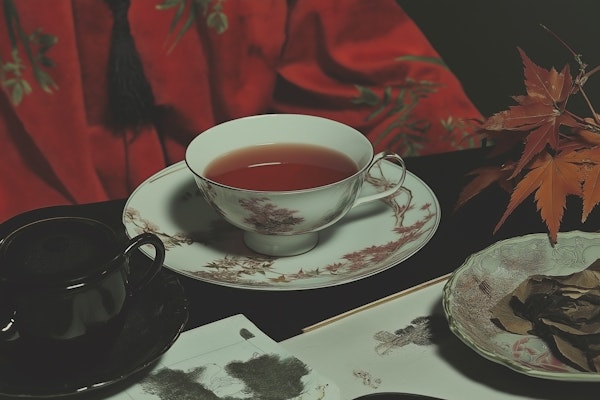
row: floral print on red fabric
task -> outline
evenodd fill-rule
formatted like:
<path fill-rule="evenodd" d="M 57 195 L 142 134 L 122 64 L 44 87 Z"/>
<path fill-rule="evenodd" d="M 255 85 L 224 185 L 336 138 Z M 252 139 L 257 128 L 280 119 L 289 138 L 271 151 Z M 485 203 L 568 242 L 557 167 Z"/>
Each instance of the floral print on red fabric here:
<path fill-rule="evenodd" d="M 56 84 L 46 69 L 54 66 L 54 62 L 46 55 L 47 51 L 57 43 L 57 37 L 48 33 L 43 32 L 42 28 L 37 28 L 32 32 L 27 32 L 20 21 L 18 11 L 14 0 L 3 0 L 6 32 L 12 48 L 9 61 L 6 55 L 0 54 L 0 84 L 9 93 L 11 102 L 15 105 L 20 104 L 24 96 L 33 92 L 33 88 L 23 72 L 30 68 L 39 87 L 46 92 L 51 93 L 58 88 Z M 25 56 L 25 60 L 23 59 L 21 51 Z"/>

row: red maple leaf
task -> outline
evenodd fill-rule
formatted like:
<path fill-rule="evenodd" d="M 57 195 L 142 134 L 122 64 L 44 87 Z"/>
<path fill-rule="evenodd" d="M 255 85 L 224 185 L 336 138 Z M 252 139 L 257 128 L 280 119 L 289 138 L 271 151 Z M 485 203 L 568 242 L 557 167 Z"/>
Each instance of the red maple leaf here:
<path fill-rule="evenodd" d="M 509 178 L 512 174 L 514 168 L 513 164 L 498 166 L 500 167 L 490 166 L 478 168 L 470 172 L 468 175 L 473 175 L 474 177 L 461 191 L 455 207 L 457 210 L 483 190 L 495 184 L 498 184 L 510 193 L 513 188 Z"/>
<path fill-rule="evenodd" d="M 536 156 L 545 151 L 548 147 L 552 150 L 558 150 L 561 126 L 580 127 L 580 123 L 569 113 L 565 109 L 567 100 L 574 89 L 573 82 L 568 64 L 559 72 L 553 68 L 549 70 L 539 67 L 530 60 L 520 48 L 519 50 L 524 66 L 525 83 L 527 95 L 512 97 L 518 104 L 496 114 L 487 119 L 482 126 L 483 130 L 498 131 L 509 131 L 504 134 L 510 134 L 510 131 L 528 132 L 522 154 L 513 172 L 512 177 L 517 176 Z"/>

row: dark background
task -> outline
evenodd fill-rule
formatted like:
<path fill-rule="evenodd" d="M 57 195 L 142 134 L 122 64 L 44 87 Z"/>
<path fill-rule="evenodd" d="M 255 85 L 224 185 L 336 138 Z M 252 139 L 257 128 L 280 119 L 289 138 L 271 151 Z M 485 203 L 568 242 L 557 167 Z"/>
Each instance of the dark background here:
<path fill-rule="evenodd" d="M 571 55 L 562 44 L 539 25 L 544 24 L 571 47 L 592 68 L 600 63 L 600 1 L 594 0 L 398 0 L 398 2 L 417 24 L 461 82 L 467 94 L 484 115 L 488 116 L 514 104 L 510 96 L 526 94 L 523 82 L 523 67 L 517 47 L 521 47 L 533 62 L 546 69 L 554 68 L 561 70 L 565 64 L 571 63 L 572 72 L 576 72 L 576 66 Z M 600 73 L 589 80 L 585 89 L 600 110 Z M 570 106 L 571 111 L 590 113 L 579 101 Z"/>

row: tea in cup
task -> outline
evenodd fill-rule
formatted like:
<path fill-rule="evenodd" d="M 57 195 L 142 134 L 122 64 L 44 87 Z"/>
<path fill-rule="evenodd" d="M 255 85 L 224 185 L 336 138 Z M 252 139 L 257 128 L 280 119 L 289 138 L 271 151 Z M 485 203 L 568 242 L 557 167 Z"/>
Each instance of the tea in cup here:
<path fill-rule="evenodd" d="M 252 251 L 271 256 L 290 256 L 310 251 L 318 242 L 318 232 L 336 223 L 353 207 L 392 195 L 402 187 L 406 173 L 404 162 L 400 156 L 385 152 L 375 154 L 371 143 L 361 132 L 342 123 L 316 116 L 289 114 L 267 114 L 236 119 L 214 126 L 195 137 L 186 149 L 185 160 L 206 201 L 226 220 L 244 231 L 244 242 Z M 361 196 L 361 189 L 369 170 L 383 160 L 390 160 L 400 165 L 403 172 L 395 185 L 377 194 Z"/>
<path fill-rule="evenodd" d="M 64 369 L 77 369 L 87 364 L 93 363 L 107 352 L 120 333 L 130 298 L 145 287 L 160 272 L 166 251 L 162 242 L 155 234 L 145 233 L 125 242 L 107 225 L 92 219 L 76 217 L 55 217 L 36 221 L 18 228 L 0 241 L 0 356 L 7 356 L 23 367 L 39 370 L 43 368 Z M 134 272 L 129 263 L 130 253 L 143 245 L 152 245 L 155 250 L 155 258 L 148 270 Z"/>

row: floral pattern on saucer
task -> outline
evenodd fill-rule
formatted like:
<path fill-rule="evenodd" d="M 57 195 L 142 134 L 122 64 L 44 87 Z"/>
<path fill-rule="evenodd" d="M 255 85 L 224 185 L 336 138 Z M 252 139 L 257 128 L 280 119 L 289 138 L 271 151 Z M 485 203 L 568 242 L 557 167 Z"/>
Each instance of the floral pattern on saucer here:
<path fill-rule="evenodd" d="M 526 235 L 501 241 L 469 257 L 463 265 L 454 272 L 444 288 L 443 305 L 451 330 L 466 344 L 482 356 L 524 374 L 541 378 L 570 381 L 593 381 L 600 382 L 600 374 L 579 371 L 556 358 L 547 344 L 540 338 L 533 335 L 519 335 L 503 331 L 492 322 L 490 309 L 502 298 L 511 292 L 531 275 L 538 274 L 558 276 L 565 275 L 583 270 L 600 257 L 600 234 L 574 231 L 566 233 L 559 233 L 557 245 L 552 246 L 546 233 Z"/>
<path fill-rule="evenodd" d="M 269 257 L 252 252 L 243 245 L 242 232 L 225 221 L 212 210 L 202 196 L 185 164 L 177 163 L 145 181 L 130 197 L 123 212 L 123 221 L 130 237 L 145 231 L 155 233 L 162 239 L 167 250 L 165 266 L 192 278 L 223 285 L 250 289 L 273 290 L 297 290 L 331 286 L 364 278 L 396 265 L 416 252 L 430 240 L 439 225 L 440 215 L 439 204 L 434 194 L 421 180 L 409 172 L 402 190 L 387 199 L 357 206 L 336 224 L 320 233 L 320 242 L 316 248 L 307 253 L 291 257 Z M 362 191 L 376 193 L 391 185 L 401 173 L 401 168 L 385 160 L 379 168 L 374 168 Z"/>

